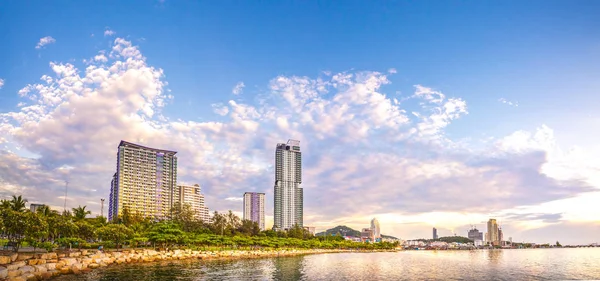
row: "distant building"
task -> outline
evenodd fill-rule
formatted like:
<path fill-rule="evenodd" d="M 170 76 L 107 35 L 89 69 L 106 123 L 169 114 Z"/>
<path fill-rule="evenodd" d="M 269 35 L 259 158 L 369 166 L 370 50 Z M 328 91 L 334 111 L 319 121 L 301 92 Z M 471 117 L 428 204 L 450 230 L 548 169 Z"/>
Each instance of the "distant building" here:
<path fill-rule="evenodd" d="M 32 204 L 34 203 L 30 204 L 30 211 L 32 212 L 36 212 L 38 208 L 39 209 L 41 207 L 45 206 L 45 204 Z"/>
<path fill-rule="evenodd" d="M 373 241 L 377 241 L 379 239 L 380 241 L 381 236 L 380 225 L 377 219 L 375 218 L 373 218 L 371 222 L 371 226 L 370 228 L 372 232 L 373 236 Z"/>
<path fill-rule="evenodd" d="M 498 225 L 496 221 L 496 219 L 490 219 L 487 223 L 487 233 L 486 242 L 487 242 L 495 246 L 500 246 L 500 238 L 498 229 Z"/>
<path fill-rule="evenodd" d="M 314 236 L 315 234 L 316 228 L 314 227 L 304 226 L 304 229 L 308 231 L 310 234 Z"/>
<path fill-rule="evenodd" d="M 118 147 L 116 171 L 112 178 L 110 191 L 108 220 L 116 220 L 126 207 L 130 212 L 139 214 L 145 217 L 151 217 L 159 219 L 169 217 L 173 204 L 173 193 L 177 185 L 177 162 L 176 151 L 172 151 L 147 147 L 125 141 L 121 141 Z"/>
<path fill-rule="evenodd" d="M 194 213 L 195 218 L 199 219 L 206 223 L 210 222 L 209 208 L 205 204 L 205 197 L 201 192 L 201 188 L 198 184 L 192 185 L 178 185 L 173 193 L 173 199 L 174 205 L 181 207 L 185 205 L 189 205 Z"/>
<path fill-rule="evenodd" d="M 301 188 L 302 178 L 302 174 L 300 145 L 299 141 L 290 139 L 286 144 L 280 143 L 276 145 L 275 162 L 274 206 L 274 229 L 279 230 L 284 230 L 289 229 L 297 225 L 303 228 L 303 189 Z"/>
<path fill-rule="evenodd" d="M 433 239 L 438 239 L 437 229 L 434 227 L 433 230 Z"/>
<path fill-rule="evenodd" d="M 265 230 L 265 213 L 264 209 L 265 199 L 265 193 L 247 192 L 244 193 L 243 202 L 244 208 L 243 214 L 243 218 L 255 222 L 259 225 L 260 230 Z"/>
<path fill-rule="evenodd" d="M 483 233 L 478 230 L 479 229 L 474 228 L 468 231 L 468 238 L 474 241 L 483 241 Z"/>
<path fill-rule="evenodd" d="M 361 240 L 364 242 L 373 242 L 374 240 L 373 233 L 372 229 L 368 228 L 363 228 L 361 232 Z"/>
<path fill-rule="evenodd" d="M 504 241 L 503 236 L 502 228 L 500 226 L 498 229 L 498 239 L 499 243 L 502 247 L 503 244 L 501 243 Z"/>

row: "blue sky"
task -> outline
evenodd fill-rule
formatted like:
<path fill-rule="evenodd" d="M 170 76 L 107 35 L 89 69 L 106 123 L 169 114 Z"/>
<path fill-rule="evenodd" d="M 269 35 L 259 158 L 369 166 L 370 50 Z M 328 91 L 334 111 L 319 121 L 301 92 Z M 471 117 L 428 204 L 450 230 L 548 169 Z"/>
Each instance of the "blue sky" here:
<path fill-rule="evenodd" d="M 35 192 L 43 186 L 60 189 L 56 169 L 69 165 L 80 178 L 74 196 L 94 198 L 107 195 L 108 184 L 86 184 L 86 180 L 109 183 L 116 145 L 122 139 L 181 151 L 182 181 L 201 183 L 213 210 L 238 209 L 238 199 L 247 188 L 269 192 L 272 178 L 269 169 L 274 144 L 292 138 L 299 138 L 303 144 L 309 182 L 304 185 L 310 195 L 341 172 L 339 184 L 348 187 L 327 195 L 349 195 L 338 204 L 353 204 L 360 189 L 372 195 L 373 214 L 318 216 L 320 206 L 307 202 L 307 222 L 322 228 L 340 223 L 360 226 L 361 216 L 379 216 L 390 228 L 386 231 L 401 237 L 427 236 L 431 228 L 411 222 L 425 222 L 449 230 L 492 215 L 513 219 L 513 232 L 531 240 L 539 237 L 531 232 L 557 226 L 540 223 L 534 230 L 523 226 L 544 215 L 557 217 L 546 205 L 558 204 L 566 209 L 598 194 L 598 152 L 600 116 L 597 111 L 600 85 L 600 3 L 596 1 L 409 1 L 279 2 L 226 1 L 194 3 L 170 0 L 139 2 L 4 1 L 0 3 L 0 117 L 0 151 L 7 162 L 0 171 L 0 194 L 7 196 L 21 191 L 36 201 Z M 444 192 L 468 193 L 482 186 L 474 180 L 492 169 L 509 180 L 511 175 L 519 179 L 498 184 L 516 192 L 492 208 L 471 197 L 474 219 L 458 219 L 444 203 L 449 197 L 435 197 Z M 473 177 L 453 181 L 428 175 L 428 182 L 416 178 L 392 199 L 403 200 L 401 194 L 419 197 L 414 206 L 377 201 L 389 186 L 361 186 L 394 172 L 394 166 L 407 172 L 415 167 L 454 167 L 449 174 Z M 113 73 L 124 81 L 102 78 L 107 84 L 79 86 L 63 79 L 70 64 L 80 77 L 93 77 L 84 70 L 91 65 L 108 70 L 114 62 L 139 61 Z M 326 165 L 330 155 L 345 157 L 343 151 L 358 151 L 364 159 L 379 159 L 372 164 L 387 163 L 384 171 L 347 163 Z M 563 228 L 591 227 L 598 232 L 598 219 L 591 219 L 584 212 L 562 215 Z M 21 96 L 17 93 L 29 84 L 39 84 L 43 75 L 53 77 L 52 99 L 42 93 Z M 447 225 L 427 219 L 444 215 L 422 210 L 431 203 L 449 217 Z M 87 162 L 69 155 L 78 143 L 86 153 Z M 552 189 L 568 181 L 578 181 L 569 193 Z M 323 196 L 312 201 L 339 207 L 332 197 Z M 114 106 L 115 99 L 131 101 L 133 107 Z M 160 79 L 126 73 L 158 73 L 162 70 Z M 341 83 L 338 75 L 352 75 L 351 82 Z M 140 52 L 140 56 L 122 52 L 128 46 Z M 172 138 L 156 137 L 161 130 L 177 136 Z M 28 179 L 13 174 L 22 168 L 27 170 Z M 237 95 L 232 90 L 239 82 L 245 85 Z M 534 212 L 537 216 L 516 216 L 517 212 Z M 591 214 L 600 214 L 598 207 L 590 204 Z M 42 46 L 37 46 L 47 35 L 53 38 Z M 153 89 L 154 94 L 140 94 L 141 89 Z M 106 100 L 85 94 L 96 91 Z M 314 117 L 300 121 L 303 111 Z M 532 165 L 526 169 L 513 168 L 524 163 Z M 449 106 L 460 109 L 455 112 L 444 112 Z M 440 92 L 444 101 L 432 101 Z M 322 81 L 326 92 L 317 89 Z M 106 59 L 92 59 L 101 53 Z M 153 108 L 150 116 L 143 108 Z M 373 128 L 360 134 L 360 128 Z M 89 135 L 101 129 L 102 135 Z M 112 151 L 92 150 L 90 146 Z M 232 157 L 215 156 L 222 152 Z M 438 111 L 446 117 L 433 116 Z"/>

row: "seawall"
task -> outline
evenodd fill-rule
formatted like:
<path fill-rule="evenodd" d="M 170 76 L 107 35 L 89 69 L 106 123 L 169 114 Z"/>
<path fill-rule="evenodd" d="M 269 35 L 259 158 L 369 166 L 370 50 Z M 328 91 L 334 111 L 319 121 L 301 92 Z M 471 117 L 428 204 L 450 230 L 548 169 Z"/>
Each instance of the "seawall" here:
<path fill-rule="evenodd" d="M 352 252 L 348 250 L 304 249 L 272 250 L 240 250 L 206 251 L 180 250 L 160 251 L 144 249 L 131 249 L 120 251 L 109 251 L 103 252 L 95 250 L 87 250 L 63 252 L 37 253 L 13 253 L 5 255 L 0 255 L 0 280 L 21 281 L 31 281 L 44 280 L 62 274 L 78 274 L 114 264 L 142 263 L 147 262 L 173 260 L 196 259 L 201 260 L 222 259 L 262 258 L 325 253 Z"/>

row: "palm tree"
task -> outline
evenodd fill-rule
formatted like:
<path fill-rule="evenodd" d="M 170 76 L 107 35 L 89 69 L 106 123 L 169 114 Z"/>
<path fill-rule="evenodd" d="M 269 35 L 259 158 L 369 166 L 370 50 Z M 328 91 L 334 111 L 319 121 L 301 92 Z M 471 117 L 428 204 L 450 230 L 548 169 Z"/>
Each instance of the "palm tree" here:
<path fill-rule="evenodd" d="M 11 201 L 10 202 L 10 208 L 14 211 L 20 212 L 25 210 L 25 205 L 28 201 L 27 199 L 23 199 L 21 195 L 17 196 L 13 195 L 13 197 Z"/>
<path fill-rule="evenodd" d="M 41 215 L 45 217 L 47 217 L 57 215 L 59 214 L 58 211 L 54 210 L 52 210 L 49 206 L 45 205 L 38 207 L 36 211 L 36 212 Z"/>
<path fill-rule="evenodd" d="M 80 206 L 76 208 L 72 208 L 73 213 L 74 217 L 78 220 L 84 220 L 87 215 L 91 214 L 91 211 L 87 210 L 86 211 L 86 206 L 80 207 L 82 206 Z"/>
<path fill-rule="evenodd" d="M 11 201 L 5 199 L 1 199 L 3 200 L 0 200 L 0 208 L 3 209 L 11 209 Z"/>

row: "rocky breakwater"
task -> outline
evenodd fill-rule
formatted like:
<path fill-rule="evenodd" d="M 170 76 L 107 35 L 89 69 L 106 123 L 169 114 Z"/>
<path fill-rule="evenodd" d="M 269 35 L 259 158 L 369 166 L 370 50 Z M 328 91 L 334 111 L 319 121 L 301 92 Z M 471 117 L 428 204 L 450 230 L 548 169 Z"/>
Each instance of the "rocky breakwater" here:
<path fill-rule="evenodd" d="M 64 274 L 78 274 L 98 268 L 116 264 L 120 264 L 191 259 L 199 259 L 203 260 L 214 259 L 261 258 L 323 253 L 342 252 L 341 250 L 324 250 L 320 249 L 300 250 L 262 250 L 244 251 L 240 250 L 222 251 L 204 251 L 182 250 L 160 251 L 140 249 L 136 250 L 113 251 L 105 252 L 84 250 L 80 251 L 43 253 L 13 253 L 5 255 L 0 255 L 0 280 L 21 281 L 28 281 L 49 279 L 54 276 Z"/>

